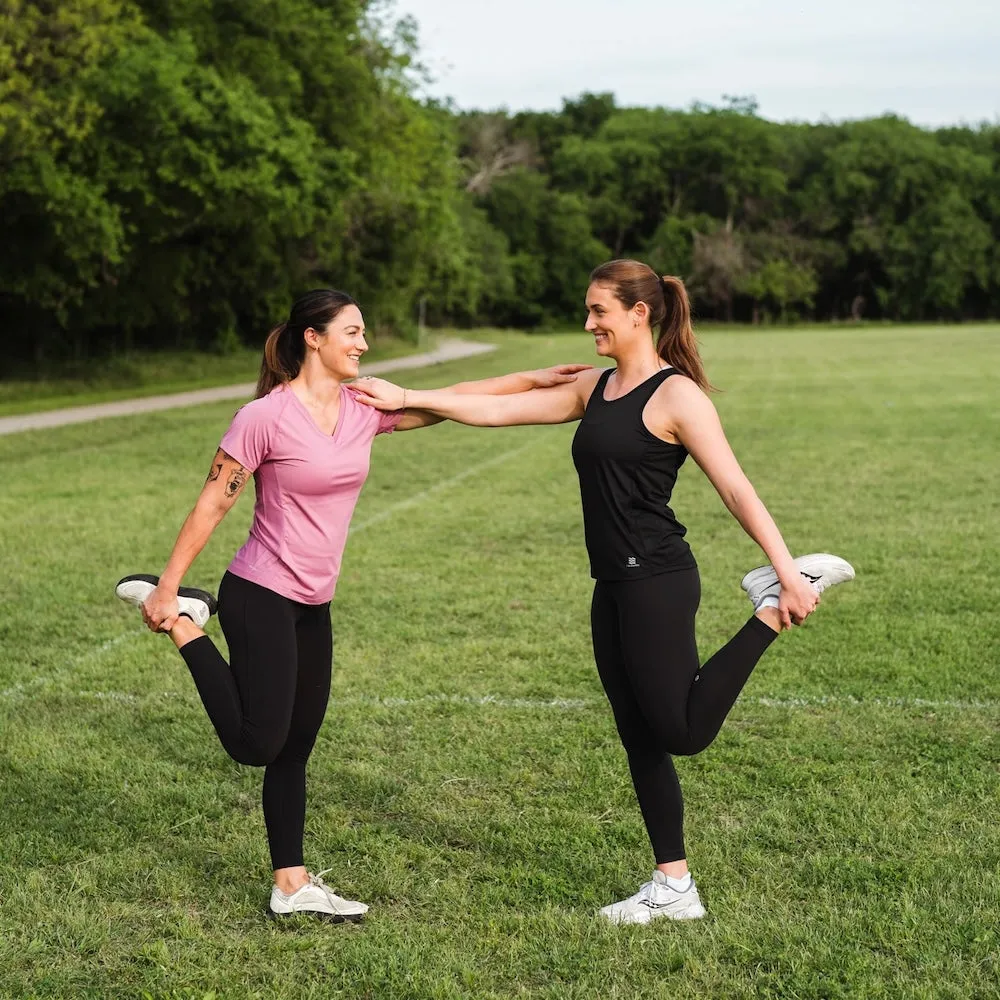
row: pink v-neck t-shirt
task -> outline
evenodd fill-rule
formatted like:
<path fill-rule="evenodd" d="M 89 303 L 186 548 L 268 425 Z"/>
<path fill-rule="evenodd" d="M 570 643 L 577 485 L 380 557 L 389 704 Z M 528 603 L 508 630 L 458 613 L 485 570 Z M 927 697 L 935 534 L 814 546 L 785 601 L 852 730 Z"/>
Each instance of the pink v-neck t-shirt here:
<path fill-rule="evenodd" d="M 281 386 L 239 409 L 219 446 L 255 476 L 256 502 L 249 537 L 228 568 L 231 573 L 300 603 L 316 605 L 328 602 L 333 597 L 353 511 L 369 470 L 371 445 L 376 435 L 394 430 L 403 412 L 384 413 L 358 402 L 352 391 L 342 387 L 340 412 L 334 434 L 324 434 L 292 389 Z"/>

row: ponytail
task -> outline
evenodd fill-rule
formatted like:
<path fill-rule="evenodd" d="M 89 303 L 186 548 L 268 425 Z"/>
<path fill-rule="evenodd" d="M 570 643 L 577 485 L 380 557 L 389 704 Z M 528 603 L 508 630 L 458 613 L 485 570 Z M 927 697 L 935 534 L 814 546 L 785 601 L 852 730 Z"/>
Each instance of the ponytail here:
<path fill-rule="evenodd" d="M 260 398 L 268 394 L 277 386 L 288 382 L 298 376 L 305 358 L 306 348 L 304 338 L 305 330 L 312 328 L 321 333 L 345 307 L 358 305 L 354 299 L 345 293 L 329 289 L 318 289 L 306 293 L 293 304 L 289 318 L 271 329 L 265 342 L 255 397 Z"/>
<path fill-rule="evenodd" d="M 288 335 L 289 327 L 287 322 L 281 322 L 270 331 L 265 342 L 262 360 L 256 389 L 255 398 L 260 398 L 271 392 L 276 386 L 289 381 L 297 375 L 303 358 L 295 359 L 294 354 L 295 346 L 290 343 L 291 339 Z"/>
<path fill-rule="evenodd" d="M 708 381 L 700 356 L 691 319 L 690 301 L 683 281 L 675 276 L 664 276 L 659 279 L 666 312 L 660 322 L 660 331 L 656 346 L 658 355 L 669 364 L 691 379 L 705 392 L 715 389 Z"/>

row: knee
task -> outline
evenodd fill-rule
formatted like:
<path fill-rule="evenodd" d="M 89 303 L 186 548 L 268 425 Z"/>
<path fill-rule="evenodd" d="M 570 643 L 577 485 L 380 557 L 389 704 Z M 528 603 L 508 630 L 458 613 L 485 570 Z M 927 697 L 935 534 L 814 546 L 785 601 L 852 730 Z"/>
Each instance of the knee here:
<path fill-rule="evenodd" d="M 265 767 L 271 764 L 283 753 L 283 742 L 273 738 L 267 738 L 251 739 L 245 738 L 233 747 L 225 747 L 232 759 L 241 765 L 255 767 Z"/>
<path fill-rule="evenodd" d="M 630 734 L 627 739 L 623 734 L 622 743 L 630 758 L 639 759 L 660 759 L 665 753 L 674 756 L 693 756 L 703 751 L 708 744 L 697 739 L 686 727 L 676 726 L 665 726 L 655 729 L 651 728 L 643 735 Z"/>
<path fill-rule="evenodd" d="M 700 742 L 694 739 L 688 734 L 681 736 L 675 736 L 665 743 L 666 752 L 674 756 L 693 756 L 698 754 L 707 747 Z"/>
<path fill-rule="evenodd" d="M 699 754 L 709 746 L 714 738 L 715 732 L 710 732 L 696 719 L 690 720 L 686 710 L 679 710 L 680 706 L 665 706 L 650 723 L 660 744 L 671 756 L 693 756 Z"/>

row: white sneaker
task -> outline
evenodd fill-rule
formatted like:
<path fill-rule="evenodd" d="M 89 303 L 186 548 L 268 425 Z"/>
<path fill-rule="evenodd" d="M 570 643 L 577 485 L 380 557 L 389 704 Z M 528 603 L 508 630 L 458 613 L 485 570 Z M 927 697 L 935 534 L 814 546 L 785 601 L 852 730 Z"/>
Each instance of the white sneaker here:
<path fill-rule="evenodd" d="M 196 588 L 180 587 L 178 593 L 179 613 L 191 619 L 198 627 L 203 627 L 211 616 L 216 613 L 217 605 L 215 598 L 208 592 Z M 127 603 L 140 608 L 156 587 L 159 581 L 157 576 L 142 574 L 135 574 L 124 577 L 116 586 L 116 596 Z"/>
<path fill-rule="evenodd" d="M 663 873 L 656 869 L 650 881 L 643 884 L 637 893 L 627 899 L 602 908 L 598 914 L 616 924 L 645 924 L 662 917 L 677 920 L 690 920 L 704 917 L 706 912 L 701 902 L 694 880 L 689 875 L 689 887 L 682 891 L 672 887 Z"/>
<path fill-rule="evenodd" d="M 352 922 L 361 922 L 369 908 L 367 904 L 342 898 L 323 882 L 322 876 L 325 872 L 318 875 L 309 874 L 309 881 L 294 893 L 285 895 L 275 884 L 272 890 L 269 907 L 272 916 L 287 916 L 298 913 L 312 915 L 333 923 Z"/>
<path fill-rule="evenodd" d="M 817 553 L 798 557 L 793 561 L 802 575 L 819 594 L 832 586 L 855 578 L 855 569 L 842 558 L 826 553 Z M 746 592 L 755 610 L 759 610 L 767 598 L 774 598 L 769 603 L 773 606 L 777 606 L 777 599 L 781 589 L 776 572 L 770 564 L 752 570 L 745 575 L 741 582 L 741 586 Z"/>

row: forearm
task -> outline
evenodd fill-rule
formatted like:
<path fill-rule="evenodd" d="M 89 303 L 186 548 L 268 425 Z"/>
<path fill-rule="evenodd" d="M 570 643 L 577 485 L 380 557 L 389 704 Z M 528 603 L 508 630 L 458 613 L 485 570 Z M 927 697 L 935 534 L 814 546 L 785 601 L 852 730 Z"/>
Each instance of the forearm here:
<path fill-rule="evenodd" d="M 506 394 L 475 394 L 459 392 L 453 387 L 448 389 L 432 390 L 406 390 L 406 409 L 422 410 L 437 416 L 473 426 L 498 426 L 504 423 L 504 408 L 501 396 Z"/>
<path fill-rule="evenodd" d="M 160 587 L 174 592 L 178 590 L 185 575 L 210 538 L 212 533 L 224 517 L 226 510 L 217 506 L 199 502 L 184 521 L 166 566 L 160 578 Z"/>
<path fill-rule="evenodd" d="M 519 393 L 534 388 L 534 383 L 526 373 L 518 372 L 502 376 L 467 382 L 460 383 L 447 387 L 440 391 L 451 392 L 466 395 L 503 395 Z"/>
<path fill-rule="evenodd" d="M 725 492 L 722 496 L 727 507 L 746 532 L 762 548 L 781 581 L 796 578 L 797 572 L 792 557 L 776 524 L 765 506 L 748 482 L 744 487 Z"/>

